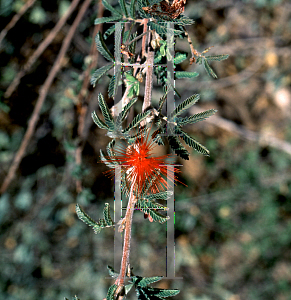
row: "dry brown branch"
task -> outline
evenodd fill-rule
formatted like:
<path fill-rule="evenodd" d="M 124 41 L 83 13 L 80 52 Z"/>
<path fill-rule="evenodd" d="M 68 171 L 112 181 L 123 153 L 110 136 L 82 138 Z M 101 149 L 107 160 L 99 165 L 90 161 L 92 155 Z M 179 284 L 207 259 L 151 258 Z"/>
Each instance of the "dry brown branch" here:
<path fill-rule="evenodd" d="M 9 22 L 1 32 L 0 35 L 0 44 L 5 37 L 9 30 L 13 28 L 18 21 L 24 14 L 36 1 L 37 0 L 28 0 L 22 7 L 18 13 L 14 15 L 10 22 Z"/>
<path fill-rule="evenodd" d="M 20 147 L 15 156 L 11 166 L 5 179 L 2 185 L 0 190 L 0 194 L 4 193 L 8 187 L 15 176 L 15 173 L 18 168 L 21 161 L 25 153 L 30 140 L 34 133 L 37 122 L 39 118 L 40 112 L 49 89 L 56 75 L 60 69 L 62 65 L 61 63 L 69 46 L 75 32 L 91 2 L 91 0 L 85 0 L 80 9 L 74 21 L 68 34 L 65 38 L 63 42 L 60 50 L 56 60 L 49 74 L 40 90 L 39 96 L 38 98 L 31 117 L 29 121 L 28 126 Z"/>
<path fill-rule="evenodd" d="M 238 135 L 242 138 L 250 141 L 258 143 L 265 146 L 269 146 L 275 148 L 284 152 L 291 155 L 291 144 L 283 140 L 277 138 L 273 136 L 267 134 L 255 132 L 248 129 L 242 126 L 240 126 L 231 121 L 225 119 L 221 117 L 216 116 L 212 116 L 212 117 L 205 120 L 205 123 L 208 123 L 222 129 Z M 195 114 L 204 111 L 197 106 L 191 109 L 191 113 Z"/>
<path fill-rule="evenodd" d="M 153 72 L 154 60 L 154 56 L 155 52 L 149 50 L 149 48 L 148 47 L 147 60 L 146 78 L 145 87 L 144 101 L 143 103 L 142 112 L 144 112 L 151 104 L 152 91 L 153 79 Z"/>
<path fill-rule="evenodd" d="M 87 92 L 90 81 L 90 77 L 91 71 L 97 67 L 98 53 L 96 48 L 95 43 L 92 43 L 90 51 L 90 57 L 91 61 L 89 65 L 84 72 L 83 75 L 84 80 L 80 91 L 78 95 L 78 100 L 77 107 L 79 115 L 78 120 L 78 135 L 81 140 L 80 144 L 76 150 L 75 156 L 75 160 L 77 165 L 81 165 L 82 161 L 82 153 L 84 146 L 84 134 L 85 120 L 87 113 L 88 109 L 88 105 L 87 105 L 89 101 Z M 103 3 L 102 5 L 102 0 L 99 0 L 98 9 L 98 14 L 97 18 L 101 18 L 103 16 L 104 8 Z M 96 36 L 98 32 L 102 30 L 103 24 L 99 24 L 94 28 L 93 36 L 92 40 L 94 41 L 94 37 Z M 82 190 L 81 180 L 76 180 L 76 189 L 79 194 Z"/>
<path fill-rule="evenodd" d="M 9 98 L 16 89 L 18 86 L 22 77 L 29 71 L 31 67 L 44 51 L 51 43 L 53 41 L 57 34 L 64 25 L 67 20 L 72 13 L 73 12 L 80 1 L 81 0 L 73 0 L 73 1 L 67 11 L 61 18 L 45 39 L 38 47 L 35 51 L 30 57 L 26 63 L 18 73 L 12 82 L 7 89 L 4 95 L 4 97 Z"/>

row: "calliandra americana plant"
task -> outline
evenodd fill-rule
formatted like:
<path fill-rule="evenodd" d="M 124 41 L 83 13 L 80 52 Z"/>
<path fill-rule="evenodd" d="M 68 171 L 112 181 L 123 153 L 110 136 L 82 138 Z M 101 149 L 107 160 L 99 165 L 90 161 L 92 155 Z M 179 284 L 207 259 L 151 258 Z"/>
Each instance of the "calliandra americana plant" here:
<path fill-rule="evenodd" d="M 195 50 L 185 26 L 194 24 L 193 20 L 183 15 L 186 0 L 176 0 L 172 2 L 159 0 L 131 0 L 129 7 L 124 0 L 119 0 L 120 10 L 115 9 L 106 0 L 102 0 L 104 7 L 111 12 L 112 16 L 95 19 L 95 24 L 117 22 L 103 34 L 98 33 L 95 39 L 97 49 L 110 63 L 96 70 L 92 75 L 91 82 L 94 87 L 102 76 L 108 74 L 110 78 L 108 90 L 108 96 L 115 99 L 120 83 L 124 84 L 125 91 L 121 100 L 109 109 L 102 94 L 97 95 L 102 118 L 96 112 L 92 113 L 93 121 L 98 127 L 107 131 L 107 135 L 112 139 L 106 147 L 107 156 L 100 150 L 101 159 L 111 170 L 105 173 L 113 175 L 114 170 L 121 168 L 121 187 L 123 194 L 128 199 L 125 217 L 115 224 L 111 218 L 109 204 L 106 203 L 103 212 L 104 217 L 97 222 L 87 215 L 77 203 L 76 210 L 78 217 L 88 225 L 92 227 L 95 233 L 99 233 L 103 228 L 119 225 L 119 231 L 123 231 L 124 238 L 120 271 L 116 272 L 109 266 L 109 273 L 115 280 L 108 290 L 106 300 L 122 300 L 134 286 L 139 300 L 161 300 L 178 294 L 179 290 L 152 288 L 148 285 L 161 279 L 161 276 L 149 277 L 134 276 L 129 260 L 133 212 L 137 208 L 150 215 L 150 220 L 163 223 L 169 219 L 159 212 L 167 208 L 156 201 L 169 199 L 168 182 L 174 184 L 177 179 L 175 175 L 176 169 L 173 164 L 168 162 L 169 155 L 156 156 L 152 155 L 155 145 L 168 145 L 173 153 L 185 160 L 189 159 L 190 154 L 184 144 L 204 155 L 209 156 L 208 149 L 183 130 L 183 126 L 195 123 L 206 119 L 214 114 L 217 110 L 211 109 L 185 117 L 180 116 L 199 100 L 200 96 L 195 94 L 182 101 L 177 107 L 163 115 L 163 107 L 166 102 L 168 92 L 173 89 L 176 95 L 180 96 L 169 79 L 166 61 L 174 67 L 187 59 L 187 53 L 176 52 L 174 56 L 174 39 L 187 37 L 191 52 L 190 65 L 194 63 L 203 66 L 209 77 L 218 78 L 209 62 L 225 60 L 229 55 L 206 55 L 210 48 L 200 52 Z M 157 106 L 153 108 L 152 93 L 153 74 L 157 76 L 157 83 L 162 85 L 164 94 L 160 99 Z M 191 79 L 199 76 L 197 72 L 176 71 L 171 78 L 175 79 L 186 78 Z M 143 99 L 142 110 L 129 122 L 127 117 L 139 98 Z M 111 34 L 115 34 L 115 53 L 111 53 L 105 42 Z M 145 74 L 145 94 L 140 96 L 140 86 L 144 81 Z M 141 50 L 136 54 L 136 44 L 141 39 Z M 136 26 L 143 25 L 143 33 L 139 35 Z M 114 67 L 116 72 L 111 76 L 107 73 Z M 154 133 L 150 134 L 149 126 L 150 122 Z M 121 71 L 126 75 L 121 78 Z M 130 284 L 125 284 L 128 278 Z"/>

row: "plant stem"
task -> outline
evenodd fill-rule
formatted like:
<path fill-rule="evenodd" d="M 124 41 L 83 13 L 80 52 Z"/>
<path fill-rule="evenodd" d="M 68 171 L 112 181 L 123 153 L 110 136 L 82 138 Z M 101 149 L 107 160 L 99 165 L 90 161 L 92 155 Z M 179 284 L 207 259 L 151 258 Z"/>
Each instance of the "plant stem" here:
<path fill-rule="evenodd" d="M 115 283 L 115 284 L 119 286 L 124 285 L 127 267 L 129 262 L 130 246 L 131 237 L 132 221 L 134 209 L 135 204 L 137 199 L 136 199 L 134 195 L 133 190 L 135 186 L 135 180 L 134 178 L 130 191 L 130 195 L 124 220 L 125 220 L 124 241 L 123 251 L 121 265 L 120 274 Z"/>

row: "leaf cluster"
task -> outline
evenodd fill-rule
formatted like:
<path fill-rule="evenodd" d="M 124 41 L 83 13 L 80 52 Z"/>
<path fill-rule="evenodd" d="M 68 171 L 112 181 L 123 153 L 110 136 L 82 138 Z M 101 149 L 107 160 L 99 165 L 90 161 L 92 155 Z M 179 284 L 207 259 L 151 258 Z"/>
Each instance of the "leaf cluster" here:
<path fill-rule="evenodd" d="M 126 296 L 133 287 L 134 287 L 139 300 L 163 300 L 166 298 L 176 296 L 180 291 L 176 289 L 167 289 L 153 288 L 148 285 L 159 281 L 164 277 L 162 276 L 146 277 L 136 276 L 132 274 L 129 277 L 129 284 L 125 285 L 123 292 Z M 116 300 L 117 296 L 117 291 L 118 287 L 116 284 L 112 284 L 109 289 L 105 300 Z M 112 267 L 108 266 L 109 274 L 111 277 L 115 278 L 119 275 L 117 274 Z"/>

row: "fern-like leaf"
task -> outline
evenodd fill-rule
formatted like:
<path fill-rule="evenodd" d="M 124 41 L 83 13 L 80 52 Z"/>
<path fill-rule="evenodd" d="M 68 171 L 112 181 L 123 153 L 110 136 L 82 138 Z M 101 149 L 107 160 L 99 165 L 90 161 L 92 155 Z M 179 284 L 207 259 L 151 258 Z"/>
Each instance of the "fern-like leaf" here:
<path fill-rule="evenodd" d="M 128 14 L 126 6 L 125 0 L 119 0 L 119 3 L 122 11 L 126 18 L 127 16 L 128 18 Z"/>
<path fill-rule="evenodd" d="M 110 17 L 103 17 L 95 19 L 94 24 L 94 25 L 98 25 L 99 24 L 111 22 L 121 20 L 122 18 L 122 17 L 118 15 L 114 15 Z"/>
<path fill-rule="evenodd" d="M 105 121 L 105 123 L 109 128 L 110 131 L 114 131 L 115 125 L 114 126 L 114 121 L 111 113 L 104 99 L 102 94 L 100 93 L 99 92 L 98 99 L 99 105 L 103 116 Z"/>
<path fill-rule="evenodd" d="M 186 160 L 189 160 L 189 153 L 181 143 L 178 139 L 177 137 L 178 136 L 170 135 L 168 137 L 169 144 L 170 146 L 174 151 L 177 155 Z"/>
<path fill-rule="evenodd" d="M 99 128 L 108 130 L 109 128 L 98 116 L 95 111 L 91 114 L 91 115 L 94 122 Z"/>
<path fill-rule="evenodd" d="M 203 61 L 203 65 L 207 73 L 210 77 L 212 76 L 213 78 L 217 78 L 217 76 L 213 70 L 210 66 L 207 60 L 208 59 L 204 59 Z"/>
<path fill-rule="evenodd" d="M 121 126 L 121 125 L 128 113 L 130 109 L 133 105 L 134 104 L 135 104 L 138 98 L 136 97 L 132 99 L 126 104 L 128 105 L 125 105 L 122 111 L 118 116 L 116 120 L 116 126 Z"/>
<path fill-rule="evenodd" d="M 166 208 L 160 204 L 149 201 L 141 200 L 141 198 L 138 202 L 138 208 L 139 208 L 145 213 L 149 214 L 155 222 L 159 222 L 161 225 L 169 219 L 169 217 L 162 214 L 157 211 L 157 209 L 162 210 L 160 209 L 166 210 Z"/>
<path fill-rule="evenodd" d="M 110 207 L 109 203 L 105 203 L 105 208 L 104 206 L 103 214 L 106 225 L 107 226 L 112 226 L 114 223 L 110 215 Z"/>
<path fill-rule="evenodd" d="M 187 59 L 187 55 L 188 54 L 184 53 L 177 52 L 176 54 L 175 52 L 174 63 L 176 65 L 177 65 L 181 63 L 185 60 Z"/>
<path fill-rule="evenodd" d="M 76 212 L 79 219 L 89 226 L 91 226 L 93 229 L 95 233 L 100 232 L 100 224 L 93 220 L 90 216 L 86 214 L 78 204 L 76 204 Z"/>
<path fill-rule="evenodd" d="M 165 289 L 153 288 L 149 287 L 144 284 L 144 278 L 137 276 L 133 276 L 132 279 L 135 285 L 137 295 L 139 300 L 161 300 L 167 297 L 171 297 L 176 295 L 181 291 L 177 290 L 169 290 Z M 156 281 L 160 280 L 160 278 L 156 276 L 157 280 Z"/>
<path fill-rule="evenodd" d="M 99 31 L 95 38 L 95 41 L 97 49 L 103 57 L 110 61 L 114 61 L 114 57 L 110 52 L 107 47 L 102 36 L 101 32 Z"/>
<path fill-rule="evenodd" d="M 96 84 L 99 79 L 104 75 L 111 69 L 113 68 L 114 64 L 110 64 L 105 66 L 104 66 L 96 70 L 93 74 L 91 78 L 90 82 L 93 86 L 94 88 Z"/>
<path fill-rule="evenodd" d="M 184 26 L 187 25 L 192 25 L 196 22 L 195 21 L 185 16 L 180 15 L 180 17 L 176 19 L 175 20 L 175 24 L 178 25 Z"/>
<path fill-rule="evenodd" d="M 221 61 L 226 59 L 230 56 L 228 54 L 224 54 L 222 55 L 218 55 L 206 56 L 205 58 L 209 61 Z"/>
<path fill-rule="evenodd" d="M 192 116 L 185 118 L 176 118 L 177 126 L 182 126 L 188 124 L 193 124 L 197 122 L 202 121 L 209 117 L 213 115 L 218 111 L 214 109 L 210 109 L 196 114 L 195 114 Z"/>
<path fill-rule="evenodd" d="M 209 156 L 209 151 L 206 147 L 202 145 L 193 138 L 187 134 L 187 133 L 180 129 L 175 132 L 180 135 L 178 136 L 183 139 L 187 145 L 188 145 L 194 149 L 198 152 L 203 154 L 204 155 Z"/>
<path fill-rule="evenodd" d="M 176 107 L 176 108 L 171 114 L 171 118 L 175 117 L 179 115 L 192 106 L 199 100 L 200 96 L 199 94 L 194 94 L 185 100 L 180 104 Z"/>
<path fill-rule="evenodd" d="M 185 78 L 194 78 L 198 76 L 200 74 L 196 72 L 177 71 L 175 73 L 175 77 L 176 79 Z"/>
<path fill-rule="evenodd" d="M 115 297 L 115 293 L 118 287 L 116 284 L 114 284 L 110 286 L 108 291 L 107 293 L 106 300 L 113 300 L 117 299 Z"/>
<path fill-rule="evenodd" d="M 171 191 L 166 191 L 162 192 L 153 194 L 151 194 L 144 196 L 144 198 L 151 201 L 154 200 L 166 200 L 170 198 L 173 194 L 173 192 Z"/>
<path fill-rule="evenodd" d="M 136 0 L 131 0 L 130 7 L 130 14 L 131 18 L 135 19 L 135 4 Z"/>
<path fill-rule="evenodd" d="M 122 19 L 122 14 L 117 10 L 110 5 L 106 0 L 102 0 L 102 2 L 105 8 L 112 12 L 113 15 L 119 15 Z"/>
<path fill-rule="evenodd" d="M 133 280 L 136 285 L 141 287 L 145 287 L 150 284 L 160 281 L 163 277 L 163 276 L 146 277 L 143 278 L 138 276 L 134 276 Z"/>
<path fill-rule="evenodd" d="M 115 75 L 111 76 L 108 88 L 108 95 L 109 97 L 113 97 L 115 94 Z"/>
<path fill-rule="evenodd" d="M 115 30 L 115 24 L 113 25 L 107 29 L 103 35 L 103 38 L 106 40 L 109 36 L 113 34 Z"/>
<path fill-rule="evenodd" d="M 143 113 L 138 114 L 128 126 L 128 127 L 123 130 L 124 133 L 128 133 L 131 130 L 136 127 L 151 114 L 151 111 L 149 110 Z"/>
<path fill-rule="evenodd" d="M 163 36 L 166 36 L 167 34 L 167 32 L 172 34 L 174 35 L 178 35 L 184 32 L 182 32 L 182 31 L 170 28 L 168 28 L 159 24 L 149 21 L 148 24 L 152 30 L 154 29 L 157 33 Z"/>

